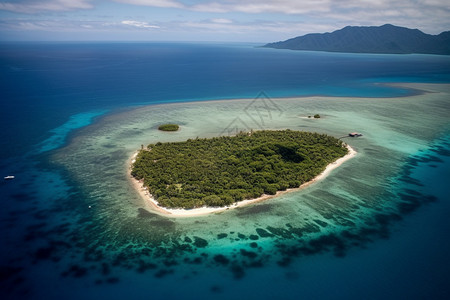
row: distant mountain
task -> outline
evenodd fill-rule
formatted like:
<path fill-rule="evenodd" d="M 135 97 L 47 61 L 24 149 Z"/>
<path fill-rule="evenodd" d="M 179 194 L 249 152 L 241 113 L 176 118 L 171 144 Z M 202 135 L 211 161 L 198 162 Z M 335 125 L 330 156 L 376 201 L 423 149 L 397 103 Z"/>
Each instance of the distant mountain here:
<path fill-rule="evenodd" d="M 443 32 L 438 35 L 432 35 L 426 34 L 417 29 L 411 29 L 387 24 L 382 26 L 361 27 L 349 26 L 331 33 L 316 34 L 309 34 L 297 37 L 284 41 L 266 44 L 264 47 L 281 49 L 302 50 L 319 51 L 357 53 L 374 53 L 397 54 L 408 54 L 412 53 L 433 54 L 450 55 L 450 31 Z"/>

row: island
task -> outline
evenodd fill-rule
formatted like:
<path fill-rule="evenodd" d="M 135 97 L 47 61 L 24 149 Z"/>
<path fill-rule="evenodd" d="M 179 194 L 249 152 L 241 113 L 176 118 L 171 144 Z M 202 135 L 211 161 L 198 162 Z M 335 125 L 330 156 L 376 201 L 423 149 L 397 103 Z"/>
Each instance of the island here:
<path fill-rule="evenodd" d="M 159 126 L 158 125 L 158 130 L 165 131 L 178 131 L 179 129 L 179 125 L 175 124 L 163 124 Z"/>
<path fill-rule="evenodd" d="M 187 209 L 227 207 L 247 201 L 275 195 L 280 192 L 297 188 L 311 182 L 329 166 L 349 154 L 349 147 L 339 139 L 325 134 L 290 130 L 265 130 L 240 133 L 234 136 L 225 136 L 210 138 L 196 138 L 181 142 L 160 143 L 152 144 L 136 153 L 131 166 L 131 176 L 139 181 L 157 206 L 167 209 Z"/>
<path fill-rule="evenodd" d="M 438 35 L 433 35 L 427 34 L 417 29 L 411 29 L 388 24 L 380 26 L 348 26 L 330 33 L 316 33 L 300 36 L 284 41 L 266 44 L 262 47 L 281 49 L 334 52 L 357 53 L 409 54 L 413 53 L 428 54 L 450 55 L 450 31 L 443 32 Z"/>

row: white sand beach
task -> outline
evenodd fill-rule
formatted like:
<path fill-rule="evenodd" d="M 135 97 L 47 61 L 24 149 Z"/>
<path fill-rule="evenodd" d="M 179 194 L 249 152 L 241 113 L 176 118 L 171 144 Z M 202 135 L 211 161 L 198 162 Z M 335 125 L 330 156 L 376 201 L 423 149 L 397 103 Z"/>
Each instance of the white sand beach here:
<path fill-rule="evenodd" d="M 325 178 L 333 170 L 340 166 L 348 160 L 356 156 L 357 152 L 347 144 L 346 146 L 349 150 L 348 154 L 332 163 L 328 165 L 324 171 L 312 180 L 303 184 L 299 188 L 288 189 L 284 191 L 279 191 L 274 195 L 269 195 L 265 194 L 257 198 L 240 201 L 232 205 L 223 207 L 204 207 L 192 209 L 172 209 L 161 207 L 144 186 L 142 182 L 137 180 L 131 176 L 131 166 L 129 169 L 129 177 L 133 186 L 139 193 L 143 199 L 149 203 L 154 212 L 163 215 L 173 217 L 193 217 L 217 213 L 232 209 L 267 200 L 290 192 L 297 191 Z M 134 162 L 137 155 L 137 151 L 130 159 L 130 165 Z"/>

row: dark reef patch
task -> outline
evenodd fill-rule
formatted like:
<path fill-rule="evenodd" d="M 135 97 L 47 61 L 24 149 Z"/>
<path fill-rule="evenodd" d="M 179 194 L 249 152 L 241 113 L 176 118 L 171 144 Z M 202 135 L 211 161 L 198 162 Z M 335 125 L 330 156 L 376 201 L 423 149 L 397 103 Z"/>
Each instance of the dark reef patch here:
<path fill-rule="evenodd" d="M 298 236 L 296 237 L 301 238 L 303 235 L 303 229 L 301 228 L 296 228 L 291 226 L 287 226 L 289 231 L 293 236 Z"/>
<path fill-rule="evenodd" d="M 215 262 L 221 265 L 228 265 L 230 261 L 227 257 L 221 254 L 217 254 L 219 255 L 215 255 L 213 258 Z"/>
<path fill-rule="evenodd" d="M 269 226 L 268 225 L 267 229 L 270 233 L 278 237 L 279 237 L 283 238 L 288 239 L 292 238 L 292 235 L 289 230 L 287 230 L 283 228 L 277 228 Z"/>
<path fill-rule="evenodd" d="M 253 242 L 249 244 L 251 248 L 257 248 L 258 246 L 259 245 L 255 242 Z"/>
<path fill-rule="evenodd" d="M 156 269 L 157 267 L 157 265 L 153 263 L 146 262 L 141 260 L 140 262 L 139 260 L 139 267 L 137 268 L 137 272 L 139 273 L 143 273 L 149 270 Z"/>
<path fill-rule="evenodd" d="M 236 215 L 241 217 L 245 217 L 245 216 L 257 214 L 261 213 L 265 213 L 269 212 L 273 209 L 273 205 L 269 204 L 257 204 L 257 205 L 246 207 L 244 207 L 236 209 L 237 211 Z"/>
<path fill-rule="evenodd" d="M 149 224 L 158 227 L 166 228 L 175 226 L 175 222 L 169 219 L 150 212 L 142 208 L 138 208 L 138 218 L 150 220 Z"/>
<path fill-rule="evenodd" d="M 375 219 L 380 225 L 385 226 L 389 225 L 390 223 L 394 221 L 398 221 L 402 219 L 403 218 L 399 215 L 394 213 L 390 214 L 380 214 L 382 213 L 375 215 Z"/>
<path fill-rule="evenodd" d="M 245 276 L 245 272 L 243 267 L 237 264 L 232 264 L 230 268 L 230 270 L 232 273 L 234 278 L 237 279 L 241 279 Z"/>
<path fill-rule="evenodd" d="M 430 195 L 424 195 L 420 194 L 420 196 L 414 196 L 402 193 L 398 193 L 398 195 L 403 201 L 398 204 L 399 211 L 403 214 L 408 214 L 416 210 L 421 206 L 424 204 L 435 202 L 438 200 L 436 196 Z"/>
<path fill-rule="evenodd" d="M 318 219 L 314 219 L 313 221 L 319 225 L 319 226 L 324 227 L 328 226 L 328 223 L 320 220 Z"/>
<path fill-rule="evenodd" d="M 194 251 L 192 246 L 188 244 L 180 244 L 179 246 L 178 244 L 178 249 L 182 251 L 183 252 L 188 252 L 192 253 Z"/>
<path fill-rule="evenodd" d="M 420 196 L 423 195 L 419 192 L 415 190 L 408 189 L 404 189 L 403 191 L 408 194 L 416 196 Z"/>
<path fill-rule="evenodd" d="M 266 237 L 272 237 L 273 235 L 265 230 L 265 229 L 260 228 L 256 228 L 256 231 L 259 236 L 263 238 Z"/>
<path fill-rule="evenodd" d="M 257 257 L 257 254 L 255 252 L 244 250 L 246 249 L 240 249 L 240 254 L 245 257 L 248 258 L 253 259 Z"/>
<path fill-rule="evenodd" d="M 200 264 L 202 263 L 204 259 L 201 257 L 197 257 L 192 260 L 193 264 Z"/>
<path fill-rule="evenodd" d="M 194 243 L 192 244 L 198 248 L 205 248 L 208 244 L 208 242 L 204 239 L 196 236 L 192 237 L 194 238 Z"/>
<path fill-rule="evenodd" d="M 86 276 L 88 272 L 88 269 L 84 267 L 81 267 L 77 265 L 71 265 L 69 269 L 61 274 L 64 277 L 68 276 L 72 276 L 78 278 Z"/>
<path fill-rule="evenodd" d="M 290 265 L 292 261 L 292 258 L 288 257 L 289 256 L 285 256 L 283 257 L 278 261 L 277 262 L 278 265 L 282 267 L 286 267 Z"/>
<path fill-rule="evenodd" d="M 324 235 L 316 239 L 310 240 L 309 244 L 315 252 L 319 253 L 325 250 L 331 249 L 337 257 L 338 256 L 345 256 L 345 251 L 347 247 L 343 240 L 336 235 L 334 234 L 327 234 L 329 235 Z"/>
<path fill-rule="evenodd" d="M 248 238 L 244 235 L 245 234 L 238 233 L 238 237 L 239 239 L 243 239 L 244 240 Z"/>
<path fill-rule="evenodd" d="M 171 228 L 175 227 L 175 222 L 165 218 L 158 218 L 158 219 L 150 221 L 150 224 L 159 228 L 163 227 L 168 228 L 173 227 Z"/>
<path fill-rule="evenodd" d="M 221 233 L 217 235 L 217 238 L 220 239 L 226 238 L 228 235 L 227 233 Z"/>
<path fill-rule="evenodd" d="M 162 269 L 158 271 L 153 275 L 157 278 L 162 278 L 166 276 L 174 273 L 175 272 L 171 269 Z"/>
<path fill-rule="evenodd" d="M 138 218 L 152 218 L 156 215 L 154 214 L 153 214 L 146 210 L 142 208 L 138 208 Z"/>
<path fill-rule="evenodd" d="M 320 232 L 320 227 L 318 225 L 310 223 L 306 224 L 305 225 L 302 229 L 302 232 L 309 233 L 313 233 Z"/>

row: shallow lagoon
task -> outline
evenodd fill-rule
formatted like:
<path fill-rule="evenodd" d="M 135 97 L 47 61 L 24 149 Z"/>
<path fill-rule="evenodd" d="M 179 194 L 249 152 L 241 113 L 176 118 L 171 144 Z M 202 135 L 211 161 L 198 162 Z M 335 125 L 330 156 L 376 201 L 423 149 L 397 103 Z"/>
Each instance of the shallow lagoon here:
<path fill-rule="evenodd" d="M 311 278 L 317 278 L 321 269 L 338 272 L 346 262 L 351 266 L 362 256 L 389 242 L 379 243 L 380 239 L 389 239 L 393 227 L 397 231 L 404 218 L 426 203 L 441 203 L 449 200 L 427 188 L 430 184 L 412 175 L 412 169 L 425 162 L 417 157 L 436 143 L 444 144 L 430 149 L 443 150 L 437 155 L 448 156 L 448 140 L 442 139 L 448 133 L 449 99 L 449 85 L 415 85 L 430 91 L 420 95 L 396 98 L 332 98 L 320 97 L 271 99 L 264 93 L 258 99 L 185 103 L 137 107 L 104 117 L 94 124 L 80 130 L 67 146 L 54 152 L 48 165 L 62 167 L 69 182 L 55 178 L 42 178 L 38 180 L 59 188 L 67 195 L 54 200 L 46 209 L 41 209 L 43 222 L 27 230 L 41 246 L 32 256 L 37 264 L 30 273 L 40 277 L 31 284 L 50 287 L 36 291 L 32 286 L 34 295 L 56 297 L 67 290 L 78 289 L 70 297 L 108 295 L 113 298 L 129 293 L 137 297 L 178 298 L 182 290 L 184 299 L 212 296 L 227 298 L 231 296 L 261 297 L 281 295 L 285 298 L 295 298 L 299 295 L 311 296 Z M 264 129 L 317 130 L 340 138 L 355 130 L 365 135 L 359 138 L 344 138 L 359 154 L 325 178 L 303 190 L 287 194 L 264 202 L 211 215 L 191 218 L 173 218 L 161 216 L 153 212 L 151 206 L 132 188 L 127 173 L 130 157 L 143 144 L 231 134 L 237 130 Z M 167 121 L 181 124 L 181 131 L 170 133 L 158 131 L 156 126 Z M 317 287 L 328 286 L 332 281 L 316 282 Z M 306 118 L 316 113 L 321 114 L 320 120 Z M 445 162 L 431 159 L 429 163 L 437 166 Z M 343 278 L 357 276 L 350 272 L 342 274 Z M 345 295 L 359 296 L 357 289 Z M 332 296 L 323 291 L 319 294 L 325 298 Z"/>

